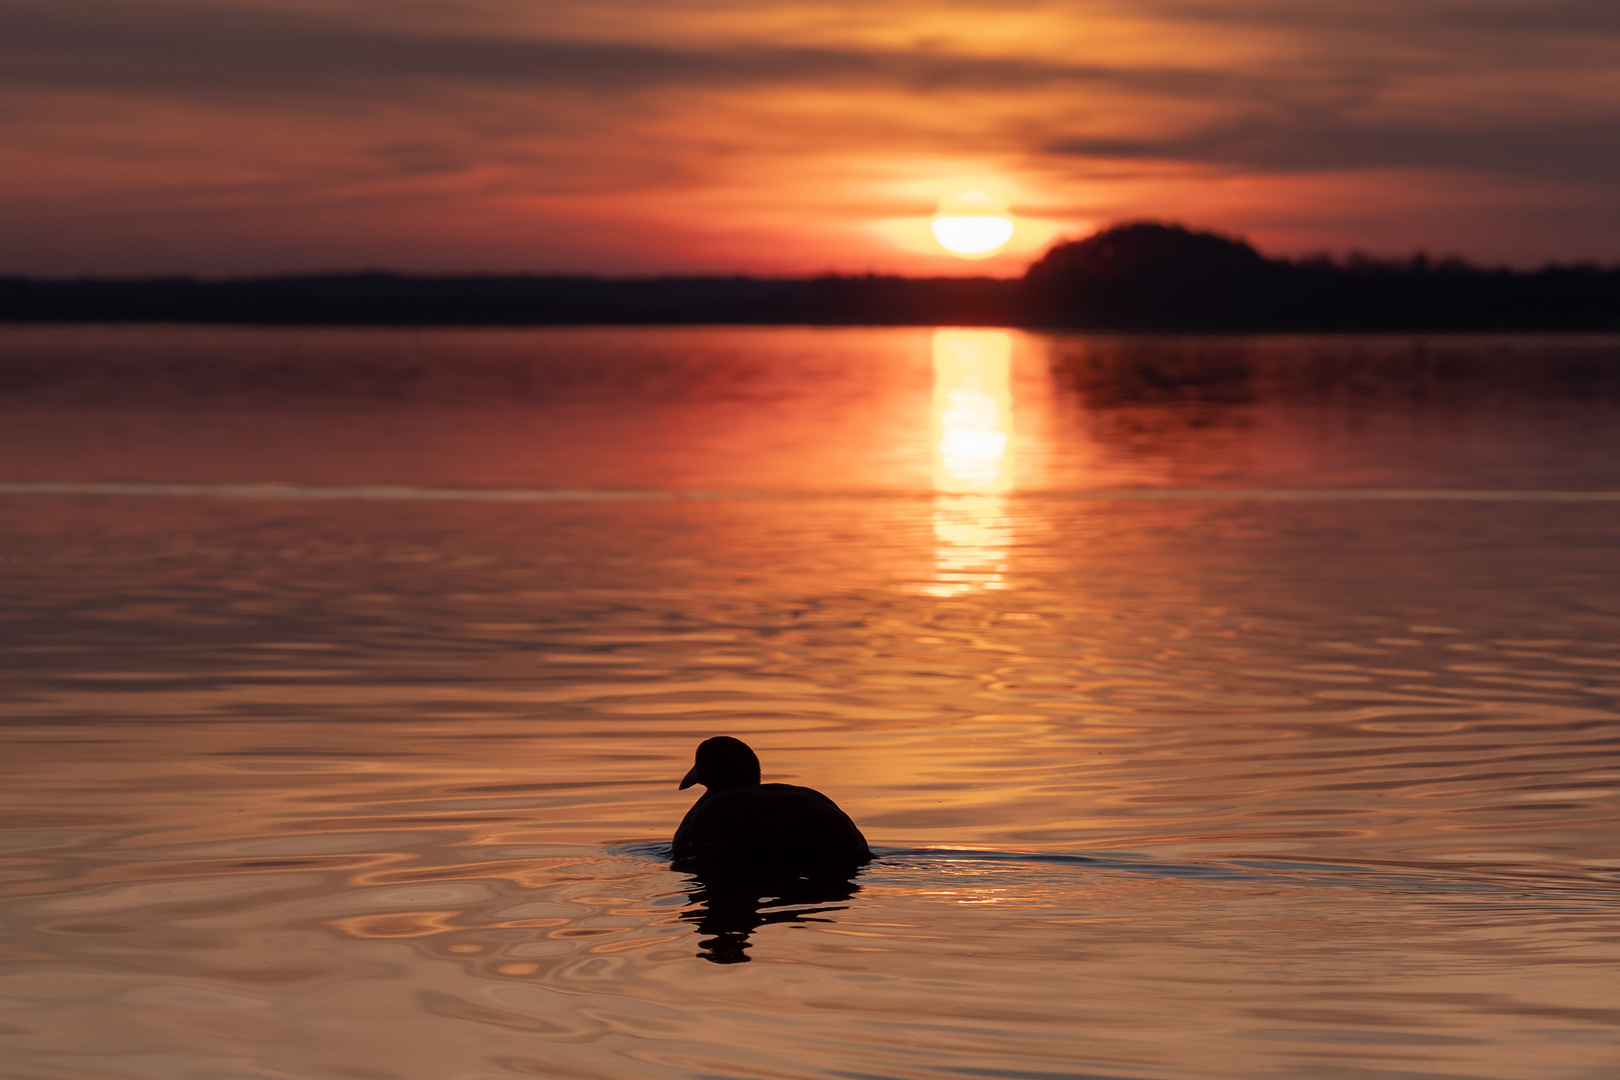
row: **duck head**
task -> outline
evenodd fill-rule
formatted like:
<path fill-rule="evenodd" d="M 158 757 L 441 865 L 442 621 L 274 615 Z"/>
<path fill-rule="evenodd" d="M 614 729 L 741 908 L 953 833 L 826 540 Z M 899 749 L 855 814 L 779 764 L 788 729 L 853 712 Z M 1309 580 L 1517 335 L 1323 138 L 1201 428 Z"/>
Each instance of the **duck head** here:
<path fill-rule="evenodd" d="M 681 782 L 678 788 L 683 789 L 701 783 L 711 792 L 735 786 L 758 785 L 761 781 L 761 770 L 758 757 L 748 745 L 733 737 L 721 736 L 707 739 L 698 746 L 694 765 Z"/>

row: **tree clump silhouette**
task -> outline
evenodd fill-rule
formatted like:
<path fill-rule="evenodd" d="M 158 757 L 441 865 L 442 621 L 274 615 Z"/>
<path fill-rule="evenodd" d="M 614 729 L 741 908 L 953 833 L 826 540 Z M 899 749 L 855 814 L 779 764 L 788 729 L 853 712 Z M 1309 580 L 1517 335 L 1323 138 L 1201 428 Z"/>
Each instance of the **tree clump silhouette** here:
<path fill-rule="evenodd" d="M 1018 320 L 1025 326 L 1145 331 L 1311 331 L 1620 330 L 1620 268 L 1590 264 L 1552 265 L 1530 271 L 1475 266 L 1455 257 L 1435 259 L 1421 252 L 1405 259 L 1378 259 L 1355 253 L 1339 258 L 1323 255 L 1297 260 L 1267 259 L 1244 241 L 1172 224 L 1135 221 L 1110 227 L 1085 239 L 1056 244 L 1025 273 Z"/>
<path fill-rule="evenodd" d="M 1277 267 L 1247 243 L 1213 233 L 1157 222 L 1132 222 L 1109 228 L 1084 239 L 1055 245 L 1028 269 L 1024 278 L 1027 321 L 1035 325 L 1136 329 L 1232 329 L 1256 324 L 1268 293 L 1276 287 Z"/>

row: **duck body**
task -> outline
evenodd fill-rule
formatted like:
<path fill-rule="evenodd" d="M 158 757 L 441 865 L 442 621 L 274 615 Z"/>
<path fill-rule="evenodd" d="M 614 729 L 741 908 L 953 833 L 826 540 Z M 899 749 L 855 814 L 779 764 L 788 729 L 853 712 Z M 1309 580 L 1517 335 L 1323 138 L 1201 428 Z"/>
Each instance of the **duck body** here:
<path fill-rule="evenodd" d="M 744 743 L 727 736 L 705 741 L 698 749 L 697 762 L 680 787 L 703 784 L 709 789 L 688 811 L 676 832 L 672 844 L 672 868 L 706 875 L 772 873 L 809 877 L 846 876 L 873 857 L 864 837 L 851 819 L 830 798 L 808 787 L 761 782 L 757 756 Z"/>

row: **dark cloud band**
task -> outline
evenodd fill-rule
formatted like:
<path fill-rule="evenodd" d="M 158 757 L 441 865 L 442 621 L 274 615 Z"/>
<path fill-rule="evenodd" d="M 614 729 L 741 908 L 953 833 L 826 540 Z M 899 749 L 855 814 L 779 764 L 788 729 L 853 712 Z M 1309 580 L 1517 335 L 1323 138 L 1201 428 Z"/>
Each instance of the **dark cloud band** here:
<path fill-rule="evenodd" d="M 1065 82 L 1106 84 L 1137 91 L 1175 95 L 1230 93 L 1239 82 L 1223 74 L 1176 68 L 1122 68 L 1044 63 L 1017 58 L 967 57 L 931 52 L 737 46 L 704 50 L 618 42 L 414 33 L 295 13 L 180 5 L 133 5 L 92 1 L 67 7 L 15 0 L 0 4 L 0 77 L 14 84 L 189 95 L 217 93 L 371 93 L 414 81 L 566 88 L 595 93 L 635 92 L 668 87 L 727 88 L 750 84 L 879 83 L 909 90 L 1016 89 Z"/>
<path fill-rule="evenodd" d="M 1136 140 L 1084 138 L 1059 139 L 1046 145 L 1047 152 L 1096 158 L 1195 162 L 1271 172 L 1292 172 L 1368 168 L 1426 168 L 1573 179 L 1600 182 L 1620 174 L 1620 117 L 1616 116 L 1577 123 L 1509 124 L 1493 127 L 1351 123 L 1332 117 L 1312 120 L 1257 118 L 1175 137 Z"/>

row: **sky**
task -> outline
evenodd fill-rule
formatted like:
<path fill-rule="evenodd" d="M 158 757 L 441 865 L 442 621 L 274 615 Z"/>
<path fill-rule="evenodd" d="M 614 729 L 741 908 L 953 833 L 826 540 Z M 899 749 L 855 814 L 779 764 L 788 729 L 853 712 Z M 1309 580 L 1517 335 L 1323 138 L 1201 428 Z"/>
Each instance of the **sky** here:
<path fill-rule="evenodd" d="M 867 0 L 863 3 L 750 0 L 0 0 L 0 274 L 245 274 L 350 271 L 805 275 L 825 272 L 1018 275 L 1046 243 L 1130 219 L 1172 220 L 1245 238 L 1268 254 L 1432 252 L 1488 263 L 1620 262 L 1620 7 L 1616 0 Z M 929 216 L 962 190 L 985 190 L 1008 205 L 1022 227 L 1005 254 L 971 262 L 927 243 Z"/>

